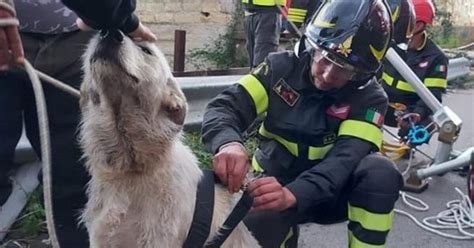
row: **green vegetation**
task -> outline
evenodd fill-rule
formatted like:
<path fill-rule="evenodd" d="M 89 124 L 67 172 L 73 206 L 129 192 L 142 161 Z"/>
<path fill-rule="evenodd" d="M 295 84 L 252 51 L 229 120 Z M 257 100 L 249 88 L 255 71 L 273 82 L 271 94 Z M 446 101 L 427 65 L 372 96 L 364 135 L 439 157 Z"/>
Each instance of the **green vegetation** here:
<path fill-rule="evenodd" d="M 214 40 L 213 44 L 205 44 L 203 48 L 194 49 L 190 51 L 189 60 L 192 65 L 199 69 L 205 69 L 206 64 L 210 63 L 219 69 L 227 69 L 233 67 L 242 67 L 247 65 L 247 58 L 243 55 L 238 53 L 237 46 L 237 42 L 235 38 L 235 34 L 238 26 L 242 24 L 243 11 L 240 2 L 236 0 L 236 9 L 232 16 L 230 23 L 228 25 L 225 33 L 220 35 Z"/>
<path fill-rule="evenodd" d="M 40 200 L 41 189 L 37 189 L 31 196 L 22 214 L 13 226 L 8 237 L 11 240 L 6 240 L 2 246 L 0 243 L 0 248 L 13 247 L 20 247 L 18 246 L 9 246 L 15 240 L 20 240 L 24 242 L 34 239 L 47 232 L 45 220 L 45 213 Z M 201 138 L 199 133 L 195 132 L 184 133 L 184 143 L 190 147 L 196 156 L 202 168 L 212 168 L 212 155 L 204 151 L 204 148 L 200 140 Z M 250 138 L 244 144 L 251 155 L 256 148 L 257 144 L 256 138 Z"/>

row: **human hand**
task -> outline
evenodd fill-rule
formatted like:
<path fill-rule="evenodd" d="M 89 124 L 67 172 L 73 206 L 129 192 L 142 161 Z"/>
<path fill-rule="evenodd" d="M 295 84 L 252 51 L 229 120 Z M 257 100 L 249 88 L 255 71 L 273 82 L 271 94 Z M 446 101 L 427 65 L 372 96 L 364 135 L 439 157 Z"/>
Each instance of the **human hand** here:
<path fill-rule="evenodd" d="M 11 12 L 5 9 L 0 8 L 0 21 L 3 24 L 0 24 L 0 70 L 4 71 L 9 69 L 9 64 L 12 62 L 18 64 L 22 64 L 24 61 L 24 53 L 20 36 L 17 27 L 18 21 Z"/>
<path fill-rule="evenodd" d="M 407 113 L 397 118 L 398 126 L 403 129 L 409 129 L 411 126 L 411 122 L 414 124 L 418 123 L 421 119 L 421 116 L 417 113 Z"/>
<path fill-rule="evenodd" d="M 140 22 L 138 27 L 135 30 L 128 34 L 129 35 L 136 41 L 145 41 L 154 42 L 158 39 L 157 38 L 149 28 L 145 26 Z M 85 23 L 82 19 L 78 18 L 76 21 L 77 26 L 83 31 L 89 31 L 94 29 L 92 28 Z"/>
<path fill-rule="evenodd" d="M 296 204 L 296 199 L 292 192 L 285 187 L 280 184 L 275 177 L 264 177 L 255 180 L 250 183 L 248 187 L 248 191 L 253 198 L 253 209 L 258 211 L 267 210 L 271 210 L 282 211 L 288 209 Z"/>
<path fill-rule="evenodd" d="M 134 40 L 139 41 L 145 41 L 154 42 L 158 39 L 148 27 L 144 25 L 140 22 L 138 28 L 133 31 L 130 33 L 128 34 L 132 36 Z"/>
<path fill-rule="evenodd" d="M 232 142 L 232 143 L 224 145 L 219 151 L 213 158 L 213 168 L 215 173 L 219 178 L 223 184 L 227 186 L 229 192 L 233 193 L 238 192 L 249 169 L 249 157 L 243 145 L 237 142 Z"/>

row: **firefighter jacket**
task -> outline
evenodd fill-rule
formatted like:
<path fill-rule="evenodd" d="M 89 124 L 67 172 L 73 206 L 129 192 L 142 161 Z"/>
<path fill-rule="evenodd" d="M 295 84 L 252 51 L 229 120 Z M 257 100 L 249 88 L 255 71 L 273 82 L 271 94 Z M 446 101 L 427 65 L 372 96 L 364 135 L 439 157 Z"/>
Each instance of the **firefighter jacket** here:
<path fill-rule="evenodd" d="M 445 90 L 447 86 L 447 71 L 449 60 L 436 44 L 435 44 L 427 37 L 424 46 L 418 50 L 408 50 L 404 56 L 407 64 L 414 72 L 438 100 L 442 101 L 442 94 Z M 433 113 L 426 104 L 421 99 L 412 87 L 404 79 L 388 61 L 384 61 L 384 71 L 382 75 L 382 84 L 384 89 L 387 93 L 391 103 L 401 103 L 406 106 L 406 111 L 420 114 L 422 122 Z M 387 115 L 387 124 L 392 126 L 396 125 L 392 114 L 393 110 L 391 108 Z"/>
<path fill-rule="evenodd" d="M 298 28 L 302 26 L 303 23 L 307 23 L 315 12 L 317 8 L 321 3 L 323 1 L 317 0 L 291 0 L 291 1 L 288 7 L 288 20 L 294 23 Z"/>
<path fill-rule="evenodd" d="M 286 0 L 242 0 L 243 5 L 243 9 L 247 12 L 255 13 L 256 12 L 271 12 L 280 13 L 279 9 L 276 7 L 276 3 L 277 4 L 281 6 L 285 6 L 286 4 Z"/>
<path fill-rule="evenodd" d="M 208 104 L 202 125 L 202 140 L 207 150 L 215 154 L 221 146 L 232 141 L 242 142 L 242 134 L 258 116 L 266 114 L 258 132 L 259 136 L 259 144 L 252 161 L 252 167 L 258 171 L 265 171 L 266 175 L 274 176 L 294 194 L 297 200 L 297 211 L 305 211 L 321 202 L 333 200 L 340 194 L 350 175 L 360 160 L 370 153 L 379 149 L 382 142 L 382 133 L 380 129 L 387 106 L 387 96 L 375 79 L 363 82 L 351 82 L 337 91 L 320 91 L 313 84 L 310 75 L 311 56 L 306 52 L 302 53 L 299 58 L 291 51 L 270 54 L 264 62 L 232 86 L 221 93 Z"/>

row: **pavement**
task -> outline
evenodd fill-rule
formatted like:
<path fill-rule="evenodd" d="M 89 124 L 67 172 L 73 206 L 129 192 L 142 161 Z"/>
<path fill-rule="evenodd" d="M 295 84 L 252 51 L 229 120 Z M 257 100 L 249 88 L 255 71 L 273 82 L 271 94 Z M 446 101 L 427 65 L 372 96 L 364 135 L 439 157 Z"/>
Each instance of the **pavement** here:
<path fill-rule="evenodd" d="M 445 238 L 435 234 L 426 231 L 417 226 L 411 219 L 399 214 L 395 214 L 392 230 L 389 234 L 387 245 L 388 248 L 425 248 L 443 248 L 447 247 L 466 248 L 470 248 L 474 247 L 474 239 L 468 240 L 457 240 Z M 455 190 L 455 186 L 465 193 L 467 193 L 467 178 L 459 176 L 456 172 L 450 172 L 441 177 L 436 176 L 429 179 L 429 188 L 420 194 L 409 193 L 419 198 L 429 205 L 429 210 L 425 212 L 419 212 L 409 208 L 399 199 L 395 208 L 407 211 L 414 215 L 420 222 L 424 217 L 434 216 L 446 209 L 446 203 L 452 200 L 460 199 L 460 195 Z M 463 121 L 463 125 L 461 131 L 460 136 L 454 145 L 454 149 L 459 150 L 463 150 L 474 145 L 474 89 L 468 90 L 459 90 L 449 91 L 443 98 L 444 103 L 460 116 Z M 299 241 L 299 247 L 304 248 L 332 248 L 347 247 L 347 232 L 346 223 L 330 225 L 305 224 L 301 226 L 301 235 Z M 429 145 L 424 145 L 421 149 L 432 156 L 435 154 L 437 141 L 434 136 Z M 474 233 L 474 228 L 470 228 L 469 232 Z M 457 232 L 449 232 L 453 234 L 457 234 Z"/>

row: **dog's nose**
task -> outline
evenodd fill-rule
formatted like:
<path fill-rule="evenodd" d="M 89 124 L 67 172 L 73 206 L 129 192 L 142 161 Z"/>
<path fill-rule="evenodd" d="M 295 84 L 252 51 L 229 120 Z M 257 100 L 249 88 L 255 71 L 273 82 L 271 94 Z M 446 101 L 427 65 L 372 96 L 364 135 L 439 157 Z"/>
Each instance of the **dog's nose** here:
<path fill-rule="evenodd" d="M 122 43 L 124 39 L 124 35 L 120 30 L 116 29 L 104 29 L 100 31 L 100 38 L 103 39 L 109 40 L 116 43 Z"/>

